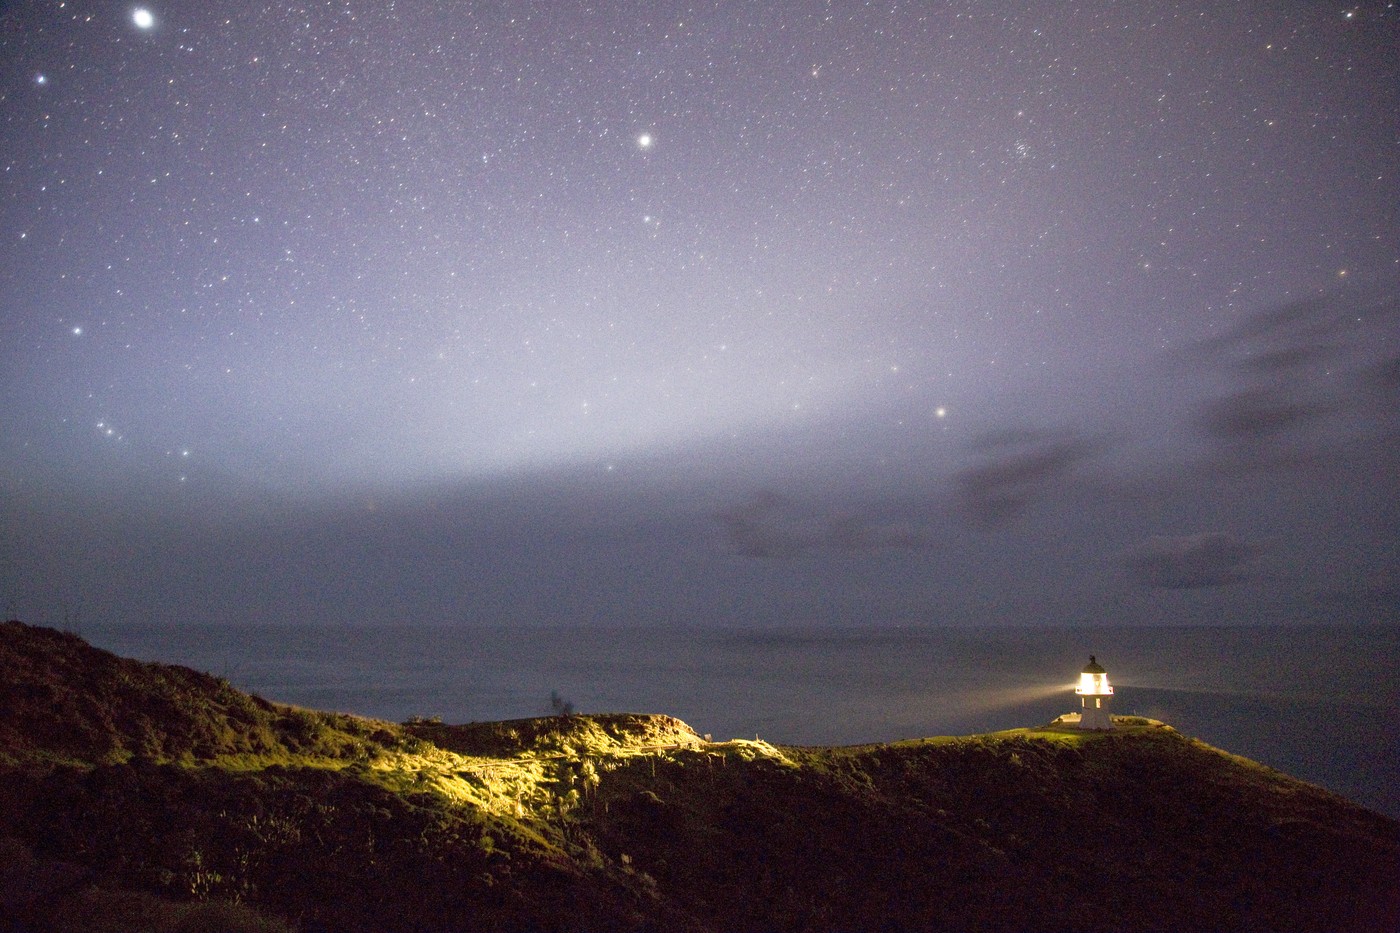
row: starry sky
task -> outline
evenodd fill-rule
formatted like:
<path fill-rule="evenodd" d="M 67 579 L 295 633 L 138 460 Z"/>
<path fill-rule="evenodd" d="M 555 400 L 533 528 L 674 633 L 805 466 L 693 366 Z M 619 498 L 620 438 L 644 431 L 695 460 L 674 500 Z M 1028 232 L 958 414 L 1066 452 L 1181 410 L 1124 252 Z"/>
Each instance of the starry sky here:
<path fill-rule="evenodd" d="M 36 622 L 95 621 L 576 625 L 1002 625 L 1397 622 L 1400 603 L 1400 9 L 1390 2 L 491 3 L 429 0 L 12 1 L 0 7 L 0 590 L 4 613 Z"/>

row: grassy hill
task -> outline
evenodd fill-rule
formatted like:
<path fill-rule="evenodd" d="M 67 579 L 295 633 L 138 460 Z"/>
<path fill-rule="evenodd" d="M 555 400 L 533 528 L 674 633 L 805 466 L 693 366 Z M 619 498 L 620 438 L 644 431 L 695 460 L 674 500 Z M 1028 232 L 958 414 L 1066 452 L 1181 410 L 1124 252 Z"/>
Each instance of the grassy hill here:
<path fill-rule="evenodd" d="M 584 715 L 462 725 L 423 721 L 397 724 L 270 703 L 191 670 L 118 658 L 70 635 L 13 622 L 0 624 L 0 929 L 41 930 L 1380 930 L 1400 928 L 1400 825 L 1317 788 L 1145 720 L 1122 720 L 1114 733 L 1092 734 L 1056 727 L 848 748 L 791 748 L 754 741 L 708 742 L 675 718 L 657 715 Z"/>

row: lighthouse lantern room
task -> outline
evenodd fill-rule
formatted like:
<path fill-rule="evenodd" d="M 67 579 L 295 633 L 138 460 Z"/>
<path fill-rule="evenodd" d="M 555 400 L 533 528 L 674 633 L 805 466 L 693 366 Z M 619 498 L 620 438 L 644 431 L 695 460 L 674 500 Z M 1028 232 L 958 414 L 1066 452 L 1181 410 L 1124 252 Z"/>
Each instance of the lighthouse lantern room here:
<path fill-rule="evenodd" d="M 1106 730 L 1114 728 L 1109 712 L 1109 702 L 1113 693 L 1106 671 L 1092 654 L 1088 664 L 1082 670 L 1076 692 L 1081 699 L 1080 729 Z"/>

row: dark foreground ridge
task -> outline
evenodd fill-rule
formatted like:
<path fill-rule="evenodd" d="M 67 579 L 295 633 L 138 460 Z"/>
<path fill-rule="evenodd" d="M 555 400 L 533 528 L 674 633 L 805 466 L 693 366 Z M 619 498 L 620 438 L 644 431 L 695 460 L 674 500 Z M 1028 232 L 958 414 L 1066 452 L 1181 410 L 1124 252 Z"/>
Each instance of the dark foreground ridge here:
<path fill-rule="evenodd" d="M 788 748 L 755 741 L 708 742 L 675 718 L 653 715 L 583 715 L 455 726 L 420 721 L 396 724 L 269 703 L 195 670 L 118 658 L 67 634 L 8 621 L 0 625 L 0 930 L 408 931 L 477 930 L 875 931 L 1393 930 L 1400 926 L 1400 825 L 1334 795 L 1146 720 L 1122 719 L 1113 733 L 1087 734 L 1055 727 L 847 748 Z"/>

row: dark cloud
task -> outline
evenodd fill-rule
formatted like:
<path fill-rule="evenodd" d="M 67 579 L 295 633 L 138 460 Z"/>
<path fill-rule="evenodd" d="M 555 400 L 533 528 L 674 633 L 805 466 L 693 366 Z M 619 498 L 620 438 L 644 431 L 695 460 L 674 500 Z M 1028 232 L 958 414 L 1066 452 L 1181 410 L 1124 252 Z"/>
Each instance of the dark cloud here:
<path fill-rule="evenodd" d="M 806 508 L 776 493 L 762 491 L 739 504 L 718 513 L 716 517 L 725 530 L 729 542 L 736 552 L 746 556 L 768 558 L 793 557 L 810 550 L 821 548 L 851 551 L 869 551 L 885 549 L 914 549 L 928 545 L 927 537 L 908 525 L 846 513 L 833 515 Z"/>
<path fill-rule="evenodd" d="M 1323 343 L 1310 346 L 1294 346 L 1264 351 L 1241 362 L 1242 368 L 1265 374 L 1286 374 L 1305 367 L 1313 363 L 1325 360 L 1331 348 Z"/>
<path fill-rule="evenodd" d="M 831 546 L 847 550 L 873 550 L 889 548 L 906 549 L 922 548 L 928 544 L 927 537 L 914 529 L 898 523 L 876 521 L 858 516 L 845 515 L 832 519 L 828 526 L 827 541 Z"/>
<path fill-rule="evenodd" d="M 1286 392 L 1263 389 L 1248 389 L 1206 403 L 1196 420 L 1196 425 L 1209 436 L 1226 441 L 1256 441 L 1298 427 L 1322 413 L 1321 406 L 1309 406 L 1298 402 Z"/>
<path fill-rule="evenodd" d="M 1214 532 L 1183 536 L 1153 536 L 1125 557 L 1124 563 L 1135 581 L 1147 587 L 1177 589 L 1215 587 L 1241 582 L 1249 576 L 1249 563 L 1255 555 L 1255 549 L 1245 542 L 1227 533 Z"/>
<path fill-rule="evenodd" d="M 1223 333 L 1198 342 L 1175 354 L 1192 368 L 1205 367 L 1253 384 L 1295 384 L 1319 377 L 1355 371 L 1374 364 L 1378 349 L 1386 345 L 1385 337 L 1400 319 L 1400 299 L 1365 300 L 1356 296 L 1337 294 L 1290 303 L 1251 314 Z"/>
<path fill-rule="evenodd" d="M 1396 389 L 1400 387 L 1400 367 L 1389 348 L 1389 336 L 1400 318 L 1400 302 L 1390 299 L 1369 302 L 1352 295 L 1334 294 L 1286 304 L 1249 315 L 1224 333 L 1198 343 L 1176 355 L 1192 381 L 1223 383 L 1222 392 L 1198 402 L 1186 420 L 1197 436 L 1209 443 L 1204 464 L 1215 474 L 1240 475 L 1279 468 L 1320 463 L 1352 446 L 1396 428 Z"/>
<path fill-rule="evenodd" d="M 1239 323 L 1220 334 L 1197 343 L 1183 353 L 1188 359 L 1248 371 L 1287 369 L 1324 356 L 1330 351 L 1338 349 L 1348 327 L 1347 313 L 1341 301 L 1320 296 L 1264 309 L 1243 318 Z"/>
<path fill-rule="evenodd" d="M 1020 515 L 1033 500 L 1049 492 L 1055 485 L 1065 482 L 1075 467 L 1095 453 L 1099 445 L 1072 435 L 1054 435 L 1016 430 L 985 437 L 972 446 L 985 457 L 983 462 L 963 470 L 957 474 L 956 480 L 961 500 L 973 515 L 984 522 L 999 523 Z"/>

